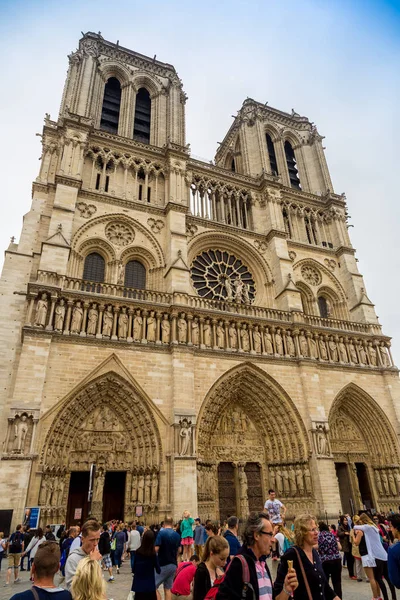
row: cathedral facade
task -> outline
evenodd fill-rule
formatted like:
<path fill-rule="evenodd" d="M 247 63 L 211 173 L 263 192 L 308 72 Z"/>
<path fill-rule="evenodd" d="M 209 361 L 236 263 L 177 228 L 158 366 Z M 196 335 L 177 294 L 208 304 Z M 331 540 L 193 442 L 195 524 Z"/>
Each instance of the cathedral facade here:
<path fill-rule="evenodd" d="M 384 510 L 397 507 L 400 490 L 399 380 L 390 352 L 390 338 L 383 334 L 363 281 L 348 234 L 346 198 L 334 192 L 319 131 L 306 117 L 286 113 L 250 99 L 245 100 L 211 163 L 192 159 L 185 138 L 185 93 L 174 67 L 124 48 L 88 32 L 71 55 L 58 120 L 45 115 L 40 172 L 33 184 L 33 200 L 18 243 L 12 240 L 6 253 L 1 282 L 2 381 L 0 413 L 3 442 L 0 465 L 1 510 L 13 510 L 13 525 L 21 521 L 25 507 L 40 507 L 42 523 L 74 522 L 90 513 L 102 520 L 140 516 L 149 523 L 189 511 L 204 518 L 217 519 L 262 508 L 269 487 L 274 487 L 292 516 L 306 509 L 321 516 L 356 511 L 363 507 Z M 88 501 L 89 471 L 96 465 L 91 506 Z"/>

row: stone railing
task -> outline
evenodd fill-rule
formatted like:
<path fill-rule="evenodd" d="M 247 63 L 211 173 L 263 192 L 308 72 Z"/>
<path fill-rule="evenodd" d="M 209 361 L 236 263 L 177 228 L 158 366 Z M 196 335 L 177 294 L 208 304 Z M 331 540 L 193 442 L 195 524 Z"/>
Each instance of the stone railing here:
<path fill-rule="evenodd" d="M 275 322 L 266 322 L 266 318 L 222 312 L 213 316 L 188 306 L 183 313 L 181 304 L 162 305 L 147 298 L 145 306 L 134 299 L 126 297 L 114 298 L 98 296 L 81 289 L 75 290 L 65 289 L 47 290 L 31 283 L 28 292 L 29 305 L 27 313 L 26 326 L 62 335 L 158 346 L 189 346 L 203 350 L 284 358 L 289 360 L 307 359 L 324 363 L 357 365 L 374 368 L 391 368 L 393 364 L 388 339 L 363 333 L 356 335 L 340 335 L 323 331 L 298 323 L 276 322 L 279 311 L 274 311 L 272 318 Z M 157 298 L 158 292 L 148 292 L 151 298 Z M 64 278 L 68 283 L 72 279 Z"/>

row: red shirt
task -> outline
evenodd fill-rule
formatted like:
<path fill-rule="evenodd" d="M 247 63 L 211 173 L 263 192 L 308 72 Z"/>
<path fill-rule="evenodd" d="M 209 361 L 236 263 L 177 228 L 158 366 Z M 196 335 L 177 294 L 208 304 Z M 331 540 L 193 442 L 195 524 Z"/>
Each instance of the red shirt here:
<path fill-rule="evenodd" d="M 197 566 L 189 561 L 185 561 L 179 565 L 173 585 L 171 591 L 174 594 L 178 594 L 184 596 L 190 595 L 190 587 L 195 575 L 196 570 Z"/>

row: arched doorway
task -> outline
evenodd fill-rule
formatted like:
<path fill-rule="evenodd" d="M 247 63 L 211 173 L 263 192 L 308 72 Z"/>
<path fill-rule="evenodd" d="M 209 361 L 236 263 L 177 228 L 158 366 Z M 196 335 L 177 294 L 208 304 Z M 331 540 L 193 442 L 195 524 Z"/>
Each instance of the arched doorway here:
<path fill-rule="evenodd" d="M 198 512 L 206 518 L 223 519 L 232 514 L 245 518 L 250 510 L 262 510 L 268 487 L 275 488 L 279 497 L 283 500 L 291 515 L 300 510 L 311 510 L 315 507 L 309 463 L 310 453 L 309 442 L 303 422 L 295 406 L 283 389 L 263 371 L 248 363 L 234 368 L 218 380 L 208 393 L 201 408 L 198 424 Z"/>
<path fill-rule="evenodd" d="M 343 512 L 353 514 L 359 510 L 373 508 L 386 511 L 397 507 L 400 488 L 399 450 L 396 435 L 386 415 L 372 397 L 355 384 L 350 384 L 339 393 L 332 405 L 329 416 L 330 438 L 331 449 L 334 458 Z"/>
<path fill-rule="evenodd" d="M 91 514 L 102 521 L 112 518 L 126 518 L 134 516 L 136 506 L 142 506 L 145 515 L 157 517 L 159 499 L 161 456 L 161 443 L 158 428 L 151 409 L 144 396 L 121 376 L 112 371 L 93 380 L 64 402 L 52 421 L 47 434 L 40 460 L 40 484 L 39 501 L 44 519 L 65 519 L 70 524 L 87 516 L 90 508 L 88 504 L 89 472 L 92 464 L 96 465 Z"/>

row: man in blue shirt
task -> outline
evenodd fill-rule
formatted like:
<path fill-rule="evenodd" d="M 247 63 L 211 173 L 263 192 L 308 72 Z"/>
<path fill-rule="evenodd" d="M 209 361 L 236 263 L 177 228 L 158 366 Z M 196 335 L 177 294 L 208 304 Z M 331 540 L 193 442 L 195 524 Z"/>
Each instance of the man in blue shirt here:
<path fill-rule="evenodd" d="M 232 560 L 235 555 L 240 551 L 241 545 L 239 541 L 237 536 L 238 532 L 239 520 L 236 516 L 229 517 L 227 522 L 228 528 L 223 535 L 229 543 L 229 559 Z"/>
<path fill-rule="evenodd" d="M 157 588 L 163 583 L 164 591 L 164 596 L 165 600 L 172 600 L 172 595 L 171 591 L 177 567 L 177 557 L 181 541 L 180 535 L 173 529 L 173 518 L 166 518 L 164 522 L 164 528 L 158 532 L 155 544 L 161 572 L 156 574 L 155 579 L 158 600 L 162 600 Z"/>
<path fill-rule="evenodd" d="M 396 588 L 400 588 L 400 514 L 394 514 L 390 516 L 389 515 L 388 519 L 390 523 L 390 528 L 394 538 L 395 542 L 388 550 L 388 566 L 389 578 L 392 583 Z"/>

